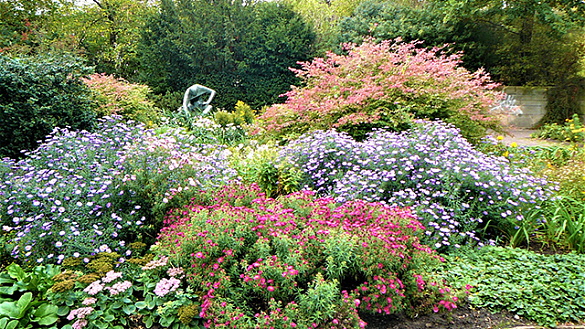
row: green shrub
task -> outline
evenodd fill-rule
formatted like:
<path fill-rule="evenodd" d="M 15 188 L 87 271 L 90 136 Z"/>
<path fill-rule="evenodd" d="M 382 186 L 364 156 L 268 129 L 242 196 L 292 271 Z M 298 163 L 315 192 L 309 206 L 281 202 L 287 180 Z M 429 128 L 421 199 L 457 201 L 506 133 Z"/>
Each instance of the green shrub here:
<path fill-rule="evenodd" d="M 255 118 L 254 110 L 248 105 L 242 101 L 238 101 L 235 106 L 234 112 L 220 111 L 216 112 L 214 116 L 215 122 L 223 127 L 225 127 L 229 125 L 240 126 L 252 124 Z"/>
<path fill-rule="evenodd" d="M 302 173 L 297 167 L 286 159 L 279 158 L 278 148 L 273 145 L 267 144 L 258 145 L 254 140 L 248 146 L 240 145 L 232 150 L 231 163 L 231 167 L 235 169 L 243 182 L 249 184 L 256 183 L 268 197 L 275 197 L 280 195 L 284 195 L 299 191 L 301 187 Z"/>
<path fill-rule="evenodd" d="M 151 100 L 152 99 L 156 107 L 161 109 L 164 111 L 177 111 L 182 105 L 184 94 L 178 91 L 174 92 L 167 91 L 165 94 L 155 94 L 151 96 Z"/>
<path fill-rule="evenodd" d="M 142 122 L 147 124 L 157 122 L 159 113 L 153 102 L 148 99 L 150 92 L 149 87 L 145 85 L 133 84 L 123 79 L 116 78 L 112 75 L 98 74 L 91 74 L 88 78 L 82 79 L 94 93 L 94 97 L 99 106 L 96 110 L 99 116 L 103 116 L 120 115 L 125 118 Z"/>
<path fill-rule="evenodd" d="M 93 110 L 95 105 L 91 98 L 91 92 L 83 83 L 80 78 L 92 71 L 74 57 L 45 55 L 32 57 L 12 58 L 0 54 L 0 156 L 18 157 L 22 150 L 29 150 L 35 148 L 41 140 L 55 128 L 69 126 L 73 129 L 92 129 L 95 123 L 96 116 Z"/>

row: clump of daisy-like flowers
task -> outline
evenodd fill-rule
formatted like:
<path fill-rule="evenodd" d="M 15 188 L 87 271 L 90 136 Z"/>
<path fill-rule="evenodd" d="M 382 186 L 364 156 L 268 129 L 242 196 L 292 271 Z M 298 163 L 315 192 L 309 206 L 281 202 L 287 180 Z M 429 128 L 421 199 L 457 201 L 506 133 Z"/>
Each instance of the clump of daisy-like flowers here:
<path fill-rule="evenodd" d="M 203 291 L 200 316 L 204 318 L 208 327 L 265 328 L 361 328 L 367 324 L 358 316 L 358 310 L 390 314 L 425 304 L 429 311 L 456 308 L 454 291 L 441 282 L 425 276 L 420 267 L 423 263 L 440 262 L 441 258 L 419 241 L 415 234 L 425 229 L 409 210 L 356 200 L 339 205 L 331 198 L 316 198 L 313 191 L 298 192 L 276 200 L 264 197 L 257 185 L 245 186 L 236 185 L 228 187 L 208 197 L 209 205 L 205 206 L 194 203 L 186 208 L 174 211 L 166 218 L 166 226 L 161 232 L 155 250 L 186 269 L 186 278 L 193 290 Z"/>
<path fill-rule="evenodd" d="M 347 134 L 332 130 L 309 133 L 292 142 L 281 151 L 281 157 L 291 162 L 303 171 L 303 184 L 323 196 L 329 196 L 340 202 L 358 199 L 385 204 L 391 206 L 410 207 L 425 226 L 423 241 L 433 248 L 439 250 L 458 248 L 465 244 L 490 244 L 491 233 L 511 239 L 526 225 L 533 225 L 539 218 L 527 218 L 531 211 L 552 196 L 556 187 L 531 173 L 529 169 L 514 167 L 506 157 L 489 156 L 477 150 L 462 136 L 457 128 L 441 122 L 420 121 L 411 129 L 401 133 L 378 130 L 373 132 L 363 141 L 357 142 Z"/>

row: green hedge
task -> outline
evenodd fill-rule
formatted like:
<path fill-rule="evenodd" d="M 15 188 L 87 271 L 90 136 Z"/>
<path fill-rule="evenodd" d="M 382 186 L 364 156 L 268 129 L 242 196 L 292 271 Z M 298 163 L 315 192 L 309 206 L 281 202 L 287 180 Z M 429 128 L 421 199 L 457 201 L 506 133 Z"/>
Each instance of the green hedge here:
<path fill-rule="evenodd" d="M 5 55 L 0 55 L 0 157 L 18 157 L 22 150 L 29 150 L 35 148 L 39 142 L 56 127 L 69 126 L 73 129 L 91 129 L 96 121 L 96 115 L 93 110 L 95 105 L 90 96 L 90 91 L 79 78 L 90 73 L 91 69 L 83 64 L 76 58 L 69 56 L 63 56 L 43 55 L 31 57 L 12 58 Z"/>

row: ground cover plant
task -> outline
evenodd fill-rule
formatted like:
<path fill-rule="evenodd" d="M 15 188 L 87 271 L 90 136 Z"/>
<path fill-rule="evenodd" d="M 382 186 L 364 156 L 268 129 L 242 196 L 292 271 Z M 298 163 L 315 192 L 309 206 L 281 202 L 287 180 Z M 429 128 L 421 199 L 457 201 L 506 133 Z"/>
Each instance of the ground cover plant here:
<path fill-rule="evenodd" d="M 475 242 L 490 243 L 488 239 L 519 239 L 518 232 L 531 227 L 539 218 L 525 217 L 526 213 L 553 195 L 554 189 L 545 179 L 535 177 L 528 169 L 512 167 L 506 157 L 489 156 L 478 151 L 460 135 L 457 129 L 439 122 L 422 122 L 403 134 L 377 130 L 362 142 L 356 142 L 347 134 L 331 131 L 308 134 L 289 144 L 282 153 L 282 157 L 287 157 L 304 172 L 303 183 L 321 195 L 330 195 L 340 202 L 357 199 L 413 208 L 426 228 L 424 241 L 436 249 L 447 249 Z"/>
<path fill-rule="evenodd" d="M 286 93 L 287 99 L 284 104 L 276 104 L 268 108 L 260 118 L 264 128 L 277 136 L 292 139 L 306 132 L 318 129 L 325 130 L 333 128 L 346 132 L 360 140 L 373 128 L 388 128 L 401 131 L 408 128 L 413 118 L 439 118 L 460 128 L 465 137 L 475 142 L 484 136 L 487 128 L 500 130 L 499 121 L 490 113 L 490 109 L 503 95 L 493 90 L 498 85 L 492 82 L 484 71 L 471 73 L 460 66 L 460 54 L 446 55 L 438 48 L 428 49 L 419 47 L 420 42 L 401 43 L 399 39 L 394 42 L 388 40 L 377 43 L 367 39 L 360 45 L 345 44 L 347 55 L 339 55 L 329 52 L 325 58 L 317 58 L 310 62 L 302 63 L 302 68 L 294 71 L 304 80 L 306 87 L 294 87 Z"/>
<path fill-rule="evenodd" d="M 169 209 L 189 200 L 189 193 L 196 193 L 200 188 L 211 189 L 220 186 L 235 177 L 236 172 L 228 167 L 222 149 L 203 145 L 189 145 L 189 137 L 176 130 L 169 130 L 165 134 L 157 135 L 134 122 L 125 123 L 116 118 L 104 118 L 95 133 L 56 128 L 46 142 L 19 162 L 4 160 L 2 173 L 0 213 L 4 234 L 2 238 L 9 253 L 23 263 L 60 263 L 68 256 L 84 257 L 105 251 L 130 252 L 125 245 L 137 239 L 154 240 L 162 224 L 162 215 Z"/>
<path fill-rule="evenodd" d="M 92 257 L 88 264 L 69 262 L 60 267 L 60 273 L 53 278 L 55 282 L 48 295 L 48 300 L 58 308 L 59 320 L 59 328 L 71 329 L 84 328 L 128 328 L 144 325 L 149 328 L 155 323 L 163 327 L 170 327 L 179 329 L 196 328 L 203 328 L 202 322 L 199 316 L 200 308 L 200 294 L 193 291 L 186 282 L 183 269 L 174 266 L 168 262 L 168 257 L 155 258 L 152 254 L 131 258 L 126 262 L 119 262 L 117 253 L 101 253 Z M 132 249 L 144 249 L 146 245 L 135 242 Z"/>
<path fill-rule="evenodd" d="M 201 315 L 209 327 L 272 328 L 362 328 L 366 325 L 359 317 L 357 310 L 390 314 L 402 310 L 417 312 L 455 308 L 457 299 L 450 288 L 426 275 L 425 265 L 441 260 L 429 247 L 420 244 L 416 233 L 424 229 L 409 210 L 357 200 L 338 205 L 331 199 L 315 198 L 312 191 L 299 192 L 277 199 L 267 199 L 256 186 L 228 186 L 220 192 L 202 196 L 210 206 L 201 206 L 199 201 L 169 214 L 154 250 L 160 255 L 168 255 L 170 261 L 185 269 L 187 279 L 194 291 L 202 291 Z"/>
<path fill-rule="evenodd" d="M 566 323 L 577 323 L 585 320 L 585 280 L 583 264 L 585 256 L 576 254 L 554 255 L 543 255 L 516 248 L 487 247 L 475 252 L 446 257 L 447 261 L 443 264 L 444 278 L 455 286 L 472 286 L 468 300 L 473 305 L 477 307 L 486 307 L 494 311 L 506 309 L 546 327 L 554 327 Z"/>

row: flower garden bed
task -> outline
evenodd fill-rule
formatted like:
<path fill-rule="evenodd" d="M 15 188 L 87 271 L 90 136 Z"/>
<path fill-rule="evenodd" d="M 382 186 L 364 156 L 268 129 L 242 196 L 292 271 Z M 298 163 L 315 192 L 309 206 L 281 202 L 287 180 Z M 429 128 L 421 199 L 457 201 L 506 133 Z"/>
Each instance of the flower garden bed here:
<path fill-rule="evenodd" d="M 0 328 L 122 329 L 135 327 L 184 329 L 191 328 L 450 328 L 507 326 L 530 322 L 549 327 L 581 322 L 585 317 L 585 210 L 585 150 L 577 145 L 523 148 L 480 136 L 496 123 L 488 107 L 501 97 L 484 72 L 470 73 L 458 67 L 458 57 L 416 48 L 417 44 L 364 43 L 361 47 L 348 46 L 349 55 L 306 63 L 298 73 L 308 85 L 290 92 L 287 103 L 271 107 L 254 121 L 251 108 L 239 102 L 234 114 L 223 113 L 215 119 L 174 116 L 147 125 L 115 116 L 102 118 L 93 132 L 56 128 L 37 149 L 25 151 L 21 160 L 0 160 L 0 221 L 2 225 L 2 271 L 0 275 Z M 536 242 L 567 254 L 544 256 L 518 249 Z M 358 63 L 364 77 L 353 76 Z M 322 110 L 327 116 L 315 121 Z"/>

